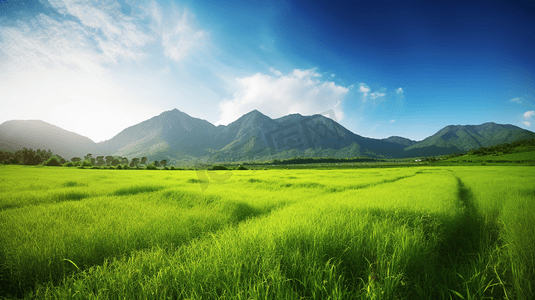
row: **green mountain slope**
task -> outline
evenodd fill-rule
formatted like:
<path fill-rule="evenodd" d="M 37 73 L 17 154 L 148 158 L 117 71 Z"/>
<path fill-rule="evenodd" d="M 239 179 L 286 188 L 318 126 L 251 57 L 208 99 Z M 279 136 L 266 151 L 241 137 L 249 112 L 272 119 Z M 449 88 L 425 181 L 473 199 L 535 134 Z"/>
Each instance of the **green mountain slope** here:
<path fill-rule="evenodd" d="M 236 126 L 240 127 L 236 138 L 219 151 L 214 152 L 211 159 L 216 160 L 259 159 L 269 159 L 276 158 L 280 159 L 301 156 L 328 157 L 352 157 L 365 155 L 372 157 L 392 157 L 397 154 L 402 153 L 404 146 L 396 143 L 362 137 L 353 133 L 334 121 L 321 115 L 303 116 L 299 114 L 288 115 L 274 120 L 255 110 L 245 115 L 233 123 L 229 124 L 229 128 Z"/>
<path fill-rule="evenodd" d="M 197 156 L 206 154 L 206 149 L 211 146 L 215 133 L 216 126 L 205 120 L 194 118 L 175 109 L 161 114 L 124 130 L 110 140 L 102 142 L 99 145 L 102 151 L 122 156 L 135 157 L 148 156 L 152 158 L 164 157 L 193 156 Z"/>
<path fill-rule="evenodd" d="M 95 153 L 99 149 L 98 145 L 88 138 L 40 120 L 12 120 L 0 124 L 0 149 L 12 151 L 20 150 L 26 148 L 35 150 L 39 149 L 46 150 L 50 149 L 54 153 L 59 155 L 67 159 L 74 157 L 82 157 L 89 153 Z"/>
<path fill-rule="evenodd" d="M 535 133 L 520 128 L 516 126 L 498 124 L 490 122 L 479 125 L 451 125 L 442 129 L 435 134 L 414 145 L 405 148 L 405 157 L 428 156 L 459 153 L 478 148 L 491 146 L 503 143 L 510 143 L 521 140 L 535 138 Z"/>
<path fill-rule="evenodd" d="M 535 139 L 530 139 L 526 140 L 522 140 L 511 143 L 506 143 L 488 147 L 483 147 L 471 150 L 467 153 L 463 155 L 456 155 L 448 158 L 443 162 L 474 162 L 479 163 L 483 162 L 488 163 L 496 162 L 501 163 L 513 162 L 518 163 L 535 163 Z"/>
<path fill-rule="evenodd" d="M 402 137 L 398 136 L 392 136 L 384 139 L 382 139 L 382 140 L 406 146 L 411 146 L 419 142 Z"/>

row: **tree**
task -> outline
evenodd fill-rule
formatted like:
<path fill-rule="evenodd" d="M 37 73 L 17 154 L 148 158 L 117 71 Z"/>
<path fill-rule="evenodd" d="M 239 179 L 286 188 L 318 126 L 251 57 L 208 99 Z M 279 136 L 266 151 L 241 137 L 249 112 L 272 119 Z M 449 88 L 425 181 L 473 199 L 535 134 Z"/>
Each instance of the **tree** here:
<path fill-rule="evenodd" d="M 106 163 L 104 159 L 104 156 L 97 156 L 96 164 L 97 166 L 101 166 L 105 164 Z"/>
<path fill-rule="evenodd" d="M 163 167 L 166 167 L 168 162 L 167 159 L 163 159 L 160 163 Z"/>
<path fill-rule="evenodd" d="M 138 158 L 133 158 L 132 161 L 136 167 L 140 162 L 140 159 Z"/>
<path fill-rule="evenodd" d="M 70 159 L 72 160 L 70 161 L 75 162 L 80 162 L 82 159 L 79 157 L 74 157 Z"/>
<path fill-rule="evenodd" d="M 146 164 L 148 159 L 147 157 L 142 157 L 141 160 L 141 164 Z"/>
<path fill-rule="evenodd" d="M 160 162 L 158 161 L 154 161 L 154 166 L 156 167 L 160 167 Z"/>
<path fill-rule="evenodd" d="M 32 149 L 23 148 L 22 153 L 21 151 L 22 158 L 23 159 L 18 161 L 23 163 L 21 164 L 28 165 L 37 165 L 42 162 L 40 158 L 40 156 L 36 155 L 35 151 Z"/>
<path fill-rule="evenodd" d="M 157 170 L 157 168 L 154 164 L 150 164 L 150 165 L 145 166 L 145 170 Z"/>
<path fill-rule="evenodd" d="M 120 163 L 119 159 L 115 158 L 113 158 L 111 162 L 111 165 L 115 167 L 116 166 L 120 164 Z"/>
<path fill-rule="evenodd" d="M 81 165 L 83 167 L 91 167 L 93 166 L 90 160 L 88 159 L 87 159 L 83 161 Z"/>
<path fill-rule="evenodd" d="M 90 153 L 88 154 L 85 156 L 84 155 L 84 160 L 91 160 L 92 156 L 92 154 Z"/>
<path fill-rule="evenodd" d="M 39 149 L 37 149 L 36 153 L 36 157 L 42 162 L 44 162 L 50 159 L 50 158 L 55 155 L 50 151 L 50 149 L 47 151 Z M 59 159 L 60 157 L 56 155 Z"/>
<path fill-rule="evenodd" d="M 62 166 L 61 160 L 54 156 L 52 157 L 43 163 L 46 166 Z"/>
<path fill-rule="evenodd" d="M 112 157 L 114 156 L 107 156 L 105 157 L 106 163 L 106 165 L 110 166 L 111 165 L 114 158 Z"/>

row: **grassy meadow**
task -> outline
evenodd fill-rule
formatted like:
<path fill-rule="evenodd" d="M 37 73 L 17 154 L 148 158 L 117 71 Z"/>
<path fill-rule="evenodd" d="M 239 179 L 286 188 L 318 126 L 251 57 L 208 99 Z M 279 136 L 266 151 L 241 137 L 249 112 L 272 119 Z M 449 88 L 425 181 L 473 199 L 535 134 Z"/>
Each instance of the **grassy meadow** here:
<path fill-rule="evenodd" d="M 428 166 L 401 168 L 258 170 L 227 171 L 101 170 L 46 167 L 0 166 L 0 298 L 57 299 L 535 299 L 535 173 L 532 166 Z"/>

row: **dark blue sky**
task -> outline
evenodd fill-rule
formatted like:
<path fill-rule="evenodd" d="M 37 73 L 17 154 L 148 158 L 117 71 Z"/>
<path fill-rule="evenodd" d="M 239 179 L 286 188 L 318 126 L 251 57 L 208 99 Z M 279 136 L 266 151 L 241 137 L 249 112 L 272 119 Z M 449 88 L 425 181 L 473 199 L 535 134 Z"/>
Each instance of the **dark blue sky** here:
<path fill-rule="evenodd" d="M 138 90 L 139 102 L 150 102 L 153 111 L 176 108 L 215 123 L 227 123 L 252 109 L 258 109 L 273 118 L 289 113 L 313 114 L 333 109 L 342 125 L 360 135 L 383 138 L 393 134 L 420 140 L 449 124 L 480 124 L 486 122 L 508 123 L 532 130 L 535 104 L 535 60 L 533 55 L 535 36 L 535 4 L 528 1 L 507 2 L 495 1 L 468 2 L 378 1 L 151 1 L 126 0 L 115 4 L 111 1 L 98 4 L 90 2 L 84 7 L 68 0 L 44 1 L 2 1 L 1 12 L 0 42 L 10 48 L 35 43 L 42 55 L 48 45 L 16 36 L 25 26 L 45 37 L 52 19 L 62 26 L 78 24 L 83 43 L 93 46 L 94 53 L 82 53 L 81 57 L 87 57 L 124 90 L 134 90 L 144 81 L 159 88 L 152 92 Z M 141 42 L 122 39 L 132 27 L 148 37 Z M 0 52 L 0 61 L 9 64 L 18 58 L 13 52 Z M 64 64 L 61 59 L 53 58 L 53 63 Z M 118 30 L 123 30 L 121 37 L 113 35 Z M 2 120 L 11 119 L 9 115 L 1 115 Z M 109 15 L 108 19 L 94 16 Z"/>

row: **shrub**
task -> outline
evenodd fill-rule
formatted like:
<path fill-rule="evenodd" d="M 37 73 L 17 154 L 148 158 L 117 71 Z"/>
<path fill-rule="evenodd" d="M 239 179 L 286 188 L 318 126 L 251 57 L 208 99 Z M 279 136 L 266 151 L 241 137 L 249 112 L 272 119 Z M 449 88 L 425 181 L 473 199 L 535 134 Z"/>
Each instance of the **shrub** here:
<path fill-rule="evenodd" d="M 85 160 L 81 163 L 81 167 L 91 167 L 93 166 L 90 160 Z"/>
<path fill-rule="evenodd" d="M 249 170 L 247 168 L 242 165 L 240 165 L 235 169 L 238 170 Z"/>
<path fill-rule="evenodd" d="M 116 166 L 116 169 L 120 170 L 123 169 L 121 165 L 120 164 Z"/>
<path fill-rule="evenodd" d="M 74 163 L 70 161 L 68 162 L 67 162 L 64 164 L 62 165 L 65 167 L 74 167 Z"/>
<path fill-rule="evenodd" d="M 212 165 L 212 169 L 211 167 L 210 170 L 227 170 L 229 169 L 223 166 L 217 165 L 213 166 Z"/>
<path fill-rule="evenodd" d="M 57 157 L 54 156 L 52 157 L 43 163 L 43 165 L 48 166 L 62 166 L 61 162 L 60 161 Z"/>
<path fill-rule="evenodd" d="M 149 165 L 148 164 L 145 168 L 145 170 L 157 170 L 158 168 L 153 164 Z"/>

